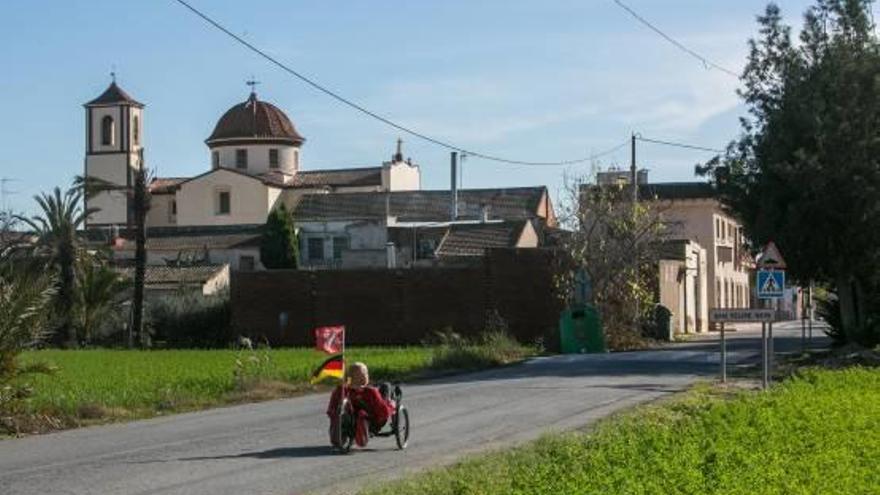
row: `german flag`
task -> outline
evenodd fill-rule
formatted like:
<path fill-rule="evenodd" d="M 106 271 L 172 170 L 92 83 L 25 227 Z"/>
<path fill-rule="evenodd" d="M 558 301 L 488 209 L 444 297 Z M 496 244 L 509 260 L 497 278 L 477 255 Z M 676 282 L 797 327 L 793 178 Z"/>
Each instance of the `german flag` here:
<path fill-rule="evenodd" d="M 326 359 L 313 373 L 310 382 L 313 384 L 317 383 L 328 377 L 340 379 L 343 377 L 344 361 L 343 356 L 339 354 Z"/>

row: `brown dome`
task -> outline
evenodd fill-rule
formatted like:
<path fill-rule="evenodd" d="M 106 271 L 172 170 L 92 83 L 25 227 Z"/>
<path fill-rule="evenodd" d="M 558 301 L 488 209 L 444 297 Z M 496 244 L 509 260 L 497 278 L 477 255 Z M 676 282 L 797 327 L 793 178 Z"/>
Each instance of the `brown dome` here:
<path fill-rule="evenodd" d="M 245 144 L 249 142 L 272 143 L 298 145 L 302 144 L 305 140 L 296 130 L 288 117 L 277 107 L 269 103 L 258 100 L 255 93 L 251 93 L 247 101 L 232 107 L 220 118 L 212 133 L 206 141 L 209 147 L 224 144 Z"/>

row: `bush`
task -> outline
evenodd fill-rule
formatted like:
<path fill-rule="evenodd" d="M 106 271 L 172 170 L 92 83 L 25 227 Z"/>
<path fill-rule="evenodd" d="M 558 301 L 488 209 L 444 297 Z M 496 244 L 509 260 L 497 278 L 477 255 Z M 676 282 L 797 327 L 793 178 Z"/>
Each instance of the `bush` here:
<path fill-rule="evenodd" d="M 148 326 L 154 341 L 169 347 L 182 348 L 186 347 L 207 348 L 227 347 L 234 337 L 231 325 L 231 309 L 228 294 L 206 296 L 198 293 L 185 293 L 177 296 L 159 298 L 148 303 Z"/>
<path fill-rule="evenodd" d="M 431 344 L 435 346 L 430 365 L 434 369 L 451 369 L 458 370 L 479 369 L 507 364 L 537 353 L 537 349 L 520 343 L 506 332 L 497 330 L 485 331 L 475 338 L 467 339 L 449 329 L 435 334 L 435 338 Z"/>

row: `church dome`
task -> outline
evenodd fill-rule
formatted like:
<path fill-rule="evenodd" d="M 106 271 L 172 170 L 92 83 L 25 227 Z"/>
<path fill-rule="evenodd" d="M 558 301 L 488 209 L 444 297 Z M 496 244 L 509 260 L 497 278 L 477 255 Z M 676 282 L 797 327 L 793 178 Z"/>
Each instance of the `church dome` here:
<path fill-rule="evenodd" d="M 263 143 L 301 145 L 305 140 L 296 130 L 292 122 L 283 111 L 271 104 L 257 99 L 256 93 L 252 92 L 247 101 L 234 106 L 224 113 L 217 123 L 212 133 L 206 141 L 209 147 L 227 144 L 254 144 Z"/>

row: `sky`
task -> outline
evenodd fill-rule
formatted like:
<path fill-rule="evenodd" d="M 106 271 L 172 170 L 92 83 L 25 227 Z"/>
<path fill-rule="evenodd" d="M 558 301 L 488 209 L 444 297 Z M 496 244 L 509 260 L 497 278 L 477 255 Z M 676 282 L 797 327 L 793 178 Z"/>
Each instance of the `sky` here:
<path fill-rule="evenodd" d="M 416 1 L 258 0 L 241 1 L 189 0 L 254 45 L 325 86 L 398 123 L 466 149 L 526 161 L 557 161 L 588 156 L 624 143 L 634 131 L 649 138 L 722 148 L 739 133 L 739 117 L 746 112 L 735 92 L 740 83 L 722 71 L 708 69 L 636 21 L 611 0 L 470 0 Z M 85 143 L 83 103 L 99 95 L 109 84 L 112 69 L 121 88 L 146 105 L 143 128 L 147 164 L 161 176 L 192 176 L 210 169 L 210 156 L 204 141 L 224 111 L 248 97 L 247 79 L 256 77 L 258 96 L 284 110 L 304 137 L 301 169 L 377 166 L 391 157 L 397 137 L 404 139 L 404 154 L 421 166 L 423 190 L 449 188 L 449 150 L 404 134 L 332 100 L 243 48 L 172 0 L 2 0 L 0 12 L 0 178 L 8 179 L 2 200 L 6 207 L 27 214 L 35 213 L 34 194 L 67 184 L 83 170 Z M 740 74 L 747 52 L 747 40 L 756 34 L 756 17 L 767 3 L 757 0 L 624 0 L 631 8 L 688 47 L 720 65 Z M 564 177 L 590 174 L 591 164 L 565 167 L 512 166 L 471 157 L 462 164 L 464 188 L 546 185 L 554 198 L 560 195 Z M 653 182 L 694 180 L 693 167 L 713 154 L 639 142 L 636 160 Z M 788 22 L 799 26 L 809 0 L 778 0 Z M 629 167 L 628 146 L 598 162 L 603 167 Z"/>

